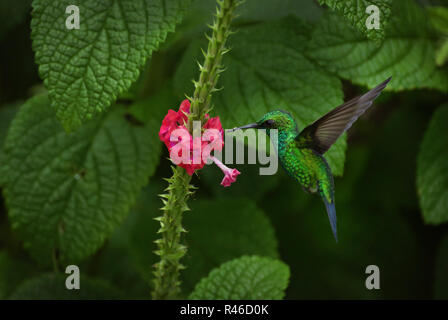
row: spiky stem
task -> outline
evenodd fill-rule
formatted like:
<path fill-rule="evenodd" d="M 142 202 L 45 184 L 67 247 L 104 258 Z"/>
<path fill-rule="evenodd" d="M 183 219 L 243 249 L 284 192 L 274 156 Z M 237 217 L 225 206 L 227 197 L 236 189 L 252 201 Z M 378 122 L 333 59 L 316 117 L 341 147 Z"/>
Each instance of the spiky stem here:
<path fill-rule="evenodd" d="M 217 8 L 216 19 L 210 27 L 212 30 L 212 36 L 207 36 L 208 42 L 208 46 L 207 51 L 204 55 L 204 65 L 199 65 L 200 71 L 200 76 L 198 81 L 194 81 L 195 89 L 194 95 L 191 101 L 191 109 L 190 120 L 199 120 L 203 121 L 204 116 L 210 109 L 210 105 L 212 93 L 217 91 L 216 86 L 219 76 L 224 70 L 221 64 L 222 56 L 229 51 L 225 45 L 228 37 L 231 33 L 230 26 L 235 8 L 240 2 L 235 0 L 217 0 L 219 7 Z M 188 123 L 190 132 L 192 121 Z"/>
<path fill-rule="evenodd" d="M 155 266 L 154 288 L 152 293 L 153 299 L 170 299 L 177 298 L 180 292 L 180 271 L 185 267 L 179 262 L 188 249 L 182 243 L 182 233 L 186 232 L 182 225 L 182 215 L 188 208 L 187 202 L 194 188 L 190 183 L 191 178 L 182 167 L 173 167 L 173 176 L 167 180 L 169 185 L 165 190 L 166 194 L 161 195 L 164 206 L 162 207 L 163 215 L 157 219 L 161 226 L 159 233 L 163 236 L 156 241 L 158 248 L 156 252 L 160 257 L 160 261 Z M 192 133 L 192 122 L 196 120 L 202 121 L 206 112 L 210 110 L 211 97 L 217 83 L 220 74 L 223 70 L 221 65 L 222 57 L 227 51 L 225 44 L 230 32 L 230 26 L 235 8 L 241 2 L 238 0 L 217 0 L 218 6 L 215 21 L 211 27 L 213 35 L 207 37 L 209 41 L 207 51 L 204 55 L 204 64 L 200 66 L 200 75 L 199 80 L 194 82 L 195 86 L 194 94 L 191 99 L 191 106 L 188 125 L 188 129 Z"/>

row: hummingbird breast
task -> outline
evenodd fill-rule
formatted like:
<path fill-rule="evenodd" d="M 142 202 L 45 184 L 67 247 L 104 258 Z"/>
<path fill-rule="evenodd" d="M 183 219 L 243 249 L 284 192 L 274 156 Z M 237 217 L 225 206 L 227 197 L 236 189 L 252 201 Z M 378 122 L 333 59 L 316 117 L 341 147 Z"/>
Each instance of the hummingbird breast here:
<path fill-rule="evenodd" d="M 294 140 L 289 143 L 285 143 L 283 146 L 279 146 L 279 153 L 278 153 L 281 166 L 283 167 L 287 174 L 300 183 L 306 191 L 313 193 L 317 190 L 317 174 L 316 166 L 319 162 L 319 157 L 313 150 L 305 148 L 298 148 Z"/>

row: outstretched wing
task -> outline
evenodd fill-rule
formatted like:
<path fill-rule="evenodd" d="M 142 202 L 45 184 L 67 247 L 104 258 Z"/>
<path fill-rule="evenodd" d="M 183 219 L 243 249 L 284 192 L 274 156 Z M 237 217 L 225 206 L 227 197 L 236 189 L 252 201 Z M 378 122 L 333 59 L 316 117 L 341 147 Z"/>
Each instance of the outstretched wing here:
<path fill-rule="evenodd" d="M 303 148 L 305 147 L 313 149 L 323 155 L 339 137 L 343 133 L 350 128 L 355 121 L 368 109 L 386 86 L 391 78 L 388 79 L 363 95 L 355 98 L 337 107 L 310 125 L 303 129 L 296 139 L 298 147 Z"/>

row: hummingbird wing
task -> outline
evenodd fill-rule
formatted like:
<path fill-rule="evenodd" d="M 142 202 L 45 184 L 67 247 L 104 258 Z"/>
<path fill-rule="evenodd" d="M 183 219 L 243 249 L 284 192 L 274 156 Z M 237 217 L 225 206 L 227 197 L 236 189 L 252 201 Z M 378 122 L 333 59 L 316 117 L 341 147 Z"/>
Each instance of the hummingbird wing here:
<path fill-rule="evenodd" d="M 343 133 L 349 129 L 352 125 L 372 104 L 391 79 L 390 77 L 376 87 L 363 95 L 352 99 L 337 107 L 323 116 L 312 124 L 303 129 L 296 138 L 297 146 L 301 148 L 311 148 L 320 153 L 320 154 L 324 154 L 339 137 Z"/>

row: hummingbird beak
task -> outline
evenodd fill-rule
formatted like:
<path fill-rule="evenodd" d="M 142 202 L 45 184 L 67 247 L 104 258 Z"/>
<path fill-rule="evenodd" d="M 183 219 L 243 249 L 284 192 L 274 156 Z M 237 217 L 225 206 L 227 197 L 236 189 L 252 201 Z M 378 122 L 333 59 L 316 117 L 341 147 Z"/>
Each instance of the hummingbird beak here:
<path fill-rule="evenodd" d="M 259 127 L 258 123 L 253 123 L 239 127 L 236 127 L 230 130 L 233 132 L 239 129 L 244 129 L 255 128 L 259 128 Z"/>

